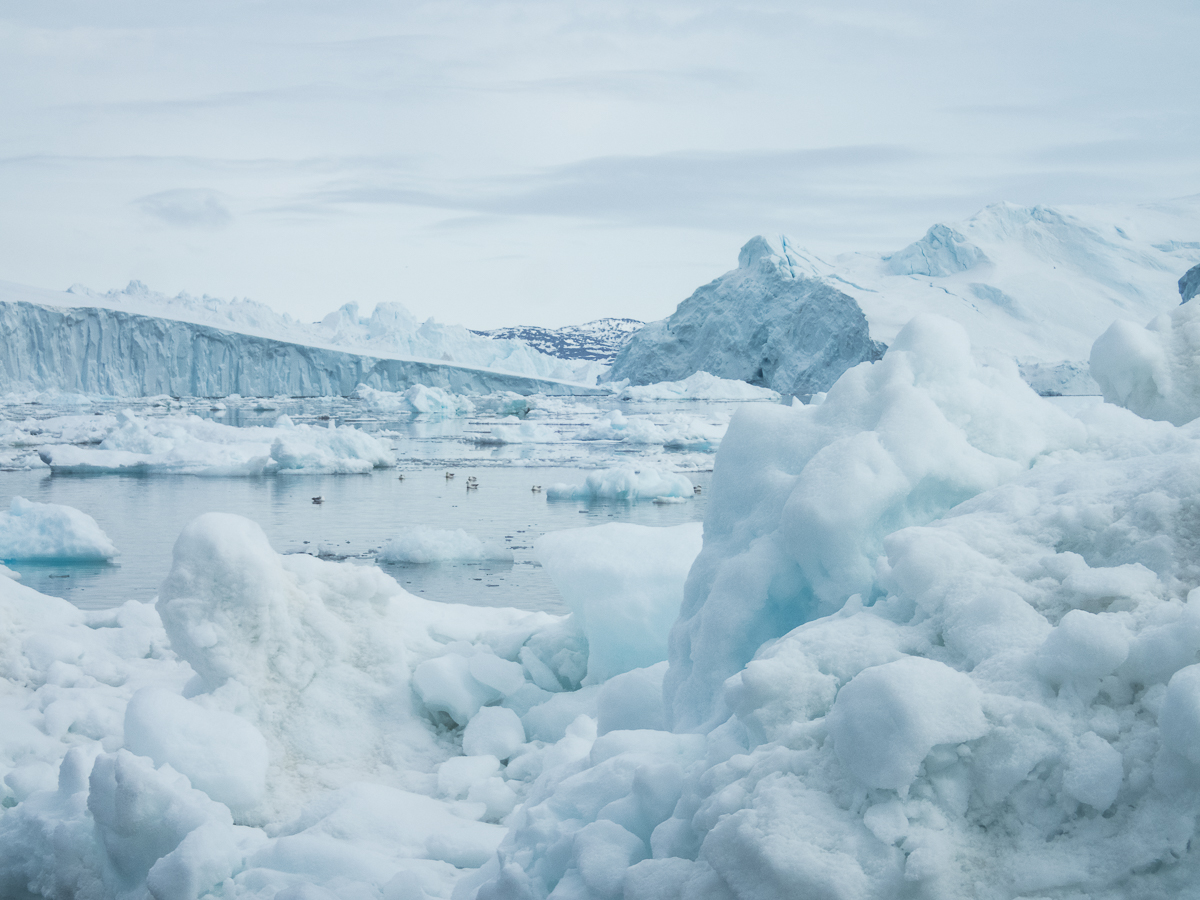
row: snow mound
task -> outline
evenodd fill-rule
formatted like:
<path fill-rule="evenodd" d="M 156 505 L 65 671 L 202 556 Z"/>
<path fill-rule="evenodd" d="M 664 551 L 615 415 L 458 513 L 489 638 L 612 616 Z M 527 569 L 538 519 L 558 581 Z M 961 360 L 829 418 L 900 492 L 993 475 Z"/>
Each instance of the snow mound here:
<path fill-rule="evenodd" d="M 896 275 L 917 275 L 941 277 L 967 271 L 988 260 L 981 249 L 968 241 L 961 233 L 944 224 L 935 224 L 928 231 L 925 236 L 892 256 L 888 262 L 890 270 Z M 1002 292 L 984 285 L 972 285 L 987 291 L 984 298 L 993 299 Z"/>
<path fill-rule="evenodd" d="M 549 486 L 545 492 L 549 501 L 568 500 L 617 500 L 626 501 L 647 500 L 659 497 L 691 497 L 694 493 L 692 482 L 685 475 L 660 471 L 653 468 L 636 469 L 622 466 L 593 472 L 588 475 L 583 485 L 572 485 L 557 483 Z"/>
<path fill-rule="evenodd" d="M 12 501 L 8 511 L 0 514 L 0 559 L 11 561 L 83 561 L 110 560 L 118 555 L 117 549 L 92 517 L 72 507 L 34 502 L 16 495 Z"/>
<path fill-rule="evenodd" d="M 849 366 L 879 357 L 883 348 L 870 338 L 866 319 L 855 300 L 821 280 L 804 275 L 794 266 L 786 240 L 777 248 L 760 235 L 746 244 L 739 255 L 739 267 L 696 291 L 668 318 L 645 326 L 618 354 L 604 380 L 642 385 L 682 380 L 700 371 L 769 388 L 780 393 L 806 396 L 827 389 Z"/>
<path fill-rule="evenodd" d="M 699 371 L 680 381 L 628 386 L 618 392 L 619 400 L 640 402 L 680 400 L 747 401 L 779 400 L 779 393 L 768 388 L 757 387 L 740 380 L 721 378 L 704 371 Z"/>
<path fill-rule="evenodd" d="M 455 561 L 512 560 L 512 552 L 503 547 L 494 546 L 471 535 L 461 529 L 449 530 L 426 527 L 409 528 L 388 541 L 380 550 L 376 557 L 381 562 L 394 563 L 422 564 Z"/>
<path fill-rule="evenodd" d="M 327 428 L 293 423 L 289 417 L 281 416 L 273 427 L 234 428 L 195 416 L 141 417 L 127 409 L 116 416 L 111 429 L 97 447 L 58 445 L 43 447 L 38 453 L 53 472 L 74 473 L 134 472 L 145 473 L 252 476 L 265 474 L 320 473 L 360 474 L 396 464 L 393 452 L 377 438 L 351 426 L 338 426 L 331 420 Z"/>

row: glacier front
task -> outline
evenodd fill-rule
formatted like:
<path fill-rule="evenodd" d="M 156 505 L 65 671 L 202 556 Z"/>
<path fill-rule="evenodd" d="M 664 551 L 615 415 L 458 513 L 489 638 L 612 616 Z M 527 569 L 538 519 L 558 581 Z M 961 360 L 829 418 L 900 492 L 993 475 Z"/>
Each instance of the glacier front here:
<path fill-rule="evenodd" d="M 360 385 L 395 392 L 420 384 L 457 393 L 505 391 L 553 394 L 589 393 L 588 386 L 566 381 L 444 361 L 358 353 L 336 347 L 228 330 L 205 324 L 97 306 L 61 306 L 21 299 L 0 302 L 0 382 L 6 390 L 51 390 L 124 396 L 224 397 L 234 393 L 246 396 L 349 396 Z"/>

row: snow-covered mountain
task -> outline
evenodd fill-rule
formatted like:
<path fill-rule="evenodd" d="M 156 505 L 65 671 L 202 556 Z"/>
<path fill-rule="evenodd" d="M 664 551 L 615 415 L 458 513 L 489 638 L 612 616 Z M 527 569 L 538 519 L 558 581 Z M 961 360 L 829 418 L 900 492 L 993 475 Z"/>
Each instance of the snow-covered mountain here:
<path fill-rule="evenodd" d="M 370 318 L 359 317 L 356 304 L 347 304 L 315 326 L 304 324 L 252 301 L 160 295 L 133 281 L 124 291 L 101 294 L 76 286 L 66 293 L 0 283 L 0 389 L 51 389 L 130 396 L 166 393 L 178 396 L 348 395 L 360 383 L 386 390 L 400 390 L 417 383 L 462 392 L 501 390 L 564 393 L 592 383 L 602 367 L 594 362 L 572 363 L 540 353 L 521 342 L 481 338 L 461 327 L 419 321 L 397 303 L 380 303 Z"/>
<path fill-rule="evenodd" d="M 543 353 L 563 359 L 574 360 L 589 360 L 609 365 L 620 350 L 645 323 L 637 319 L 608 317 L 599 319 L 579 325 L 552 329 L 535 326 L 519 326 L 472 332 L 475 334 L 495 339 L 523 341 Z"/>
<path fill-rule="evenodd" d="M 604 379 L 642 384 L 680 380 L 698 371 L 765 386 L 784 394 L 805 396 L 828 389 L 845 370 L 865 360 L 879 359 L 884 347 L 871 339 L 864 315 L 855 300 L 823 280 L 796 272 L 788 259 L 762 237 L 755 237 L 741 249 L 738 268 L 700 288 L 667 319 L 646 326 L 621 350 Z"/>
<path fill-rule="evenodd" d="M 1173 307 L 1179 278 L 1200 260 L 1200 195 L 1166 203 L 1124 207 L 1048 208 L 996 203 L 963 222 L 934 224 L 923 237 L 894 254 L 850 253 L 825 258 L 798 247 L 784 235 L 773 241 L 759 239 L 778 272 L 793 279 L 820 278 L 854 300 L 865 315 L 872 339 L 888 345 L 907 322 L 920 312 L 938 313 L 963 325 L 976 349 L 997 351 L 1017 360 L 1027 381 L 1044 393 L 1099 393 L 1086 371 L 1091 343 L 1117 318 L 1142 323 Z M 643 330 L 609 376 L 641 383 L 660 379 L 663 355 L 678 352 L 666 339 L 672 326 L 654 322 Z M 721 372 L 729 377 L 737 366 L 757 371 L 751 364 L 763 351 L 755 332 L 739 325 L 741 356 Z M 746 295 L 737 298 L 738 309 L 754 309 L 754 297 Z M 685 301 L 735 276 L 737 269 Z M 772 304 L 772 293 L 759 294 L 758 304 Z M 665 341 L 656 351 L 648 349 L 657 334 Z M 681 378 L 690 373 L 673 368 L 670 377 Z"/>

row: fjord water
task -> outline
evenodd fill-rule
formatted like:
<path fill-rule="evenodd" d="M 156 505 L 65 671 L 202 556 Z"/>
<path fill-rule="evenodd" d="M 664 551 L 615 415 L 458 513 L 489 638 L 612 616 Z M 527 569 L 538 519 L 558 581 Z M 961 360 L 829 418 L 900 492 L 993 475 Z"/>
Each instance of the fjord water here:
<path fill-rule="evenodd" d="M 604 441 L 490 446 L 474 439 L 495 417 L 433 419 L 380 417 L 344 400 L 289 402 L 287 410 L 298 422 L 328 416 L 386 437 L 397 453 L 398 466 L 364 475 L 301 474 L 258 477 L 212 477 L 166 474 L 51 475 L 45 468 L 0 471 L 0 499 L 6 504 L 15 494 L 37 502 L 70 505 L 92 516 L 122 552 L 114 564 L 12 564 L 27 586 L 86 608 L 105 608 L 130 600 L 151 601 L 170 567 L 172 546 L 183 528 L 198 515 L 212 511 L 235 513 L 257 521 L 279 553 L 311 553 L 375 566 L 374 551 L 406 528 L 461 529 L 487 543 L 511 548 L 515 561 L 451 562 L 428 564 L 379 564 L 408 591 L 437 601 L 565 612 L 552 582 L 534 559 L 533 541 L 545 532 L 615 521 L 667 526 L 702 520 L 711 476 L 712 453 L 669 452 L 657 447 L 628 447 Z M 623 502 L 550 502 L 532 486 L 583 482 L 589 471 L 618 464 L 682 467 L 703 493 L 683 503 Z M 186 411 L 238 425 L 270 424 L 282 410 L 210 409 L 204 403 Z M 568 436 L 580 421 L 594 419 L 599 410 L 581 403 L 546 421 Z M 701 415 L 722 404 L 692 404 L 688 411 Z M 622 405 L 636 415 L 650 412 L 645 406 Z M 468 491 L 465 480 L 474 474 L 480 487 Z M 138 415 L 154 412 L 143 404 Z"/>

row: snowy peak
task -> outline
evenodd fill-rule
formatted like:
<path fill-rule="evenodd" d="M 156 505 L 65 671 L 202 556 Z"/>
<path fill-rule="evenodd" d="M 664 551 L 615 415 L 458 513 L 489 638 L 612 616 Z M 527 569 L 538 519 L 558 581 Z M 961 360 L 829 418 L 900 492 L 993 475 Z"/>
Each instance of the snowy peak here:
<path fill-rule="evenodd" d="M 552 329 L 536 326 L 518 326 L 473 332 L 474 334 L 498 340 L 522 341 L 542 353 L 566 360 L 584 360 L 610 365 L 618 352 L 645 323 L 637 319 L 608 317 L 575 326 Z"/>
<path fill-rule="evenodd" d="M 958 231 L 944 224 L 934 224 L 923 238 L 900 251 L 889 260 L 889 267 L 895 275 L 922 275 L 940 277 L 970 270 L 981 263 L 987 262 L 987 257 L 979 247 L 971 243 Z"/>

